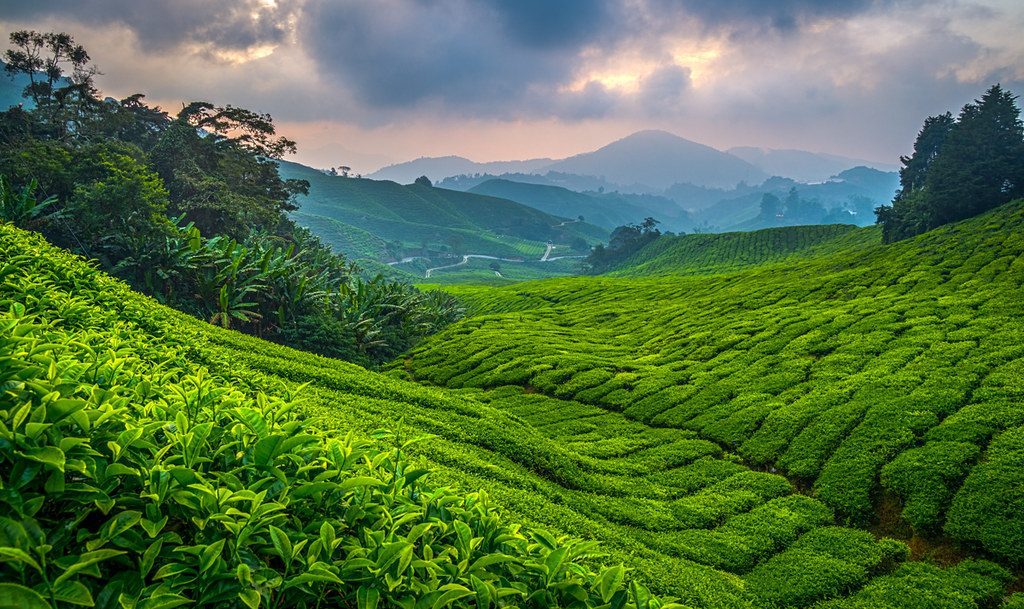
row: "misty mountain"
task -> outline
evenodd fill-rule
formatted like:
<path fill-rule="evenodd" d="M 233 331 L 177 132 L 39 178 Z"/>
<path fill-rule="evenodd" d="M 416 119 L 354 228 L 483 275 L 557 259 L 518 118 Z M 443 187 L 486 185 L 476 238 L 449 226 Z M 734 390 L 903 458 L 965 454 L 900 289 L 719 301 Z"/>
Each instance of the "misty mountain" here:
<path fill-rule="evenodd" d="M 571 218 L 584 217 L 586 222 L 609 229 L 628 224 L 638 224 L 651 215 L 662 221 L 665 226 L 675 228 L 685 222 L 686 227 L 690 225 L 688 214 L 671 200 L 651 195 L 632 195 L 616 193 L 578 192 L 557 186 L 525 183 L 502 179 L 490 179 L 471 188 L 468 192 L 511 200 L 553 215 Z"/>
<path fill-rule="evenodd" d="M 677 183 L 690 183 L 701 186 L 732 187 L 740 182 L 759 183 L 769 176 L 763 171 L 741 158 L 663 131 L 648 130 L 635 133 L 592 152 L 580 154 L 548 165 L 545 170 L 600 177 L 611 182 L 625 185 L 639 183 L 658 190 L 668 188 Z"/>
<path fill-rule="evenodd" d="M 404 184 L 412 183 L 416 178 L 425 175 L 433 181 L 438 181 L 450 176 L 461 175 L 513 173 L 517 172 L 532 173 L 551 163 L 551 159 L 536 159 L 517 161 L 475 162 L 460 156 L 446 156 L 444 157 L 422 157 L 415 160 L 386 166 L 367 176 L 368 178 L 376 180 L 388 180 Z"/>
<path fill-rule="evenodd" d="M 490 180 L 498 179 L 521 183 L 559 187 L 578 192 L 610 192 L 625 189 L 621 185 L 612 183 L 597 177 L 553 172 L 548 172 L 544 174 L 518 173 L 459 175 L 448 177 L 434 184 L 439 187 L 455 190 L 467 191 Z M 649 192 L 650 188 L 639 191 L 644 193 Z M 626 192 L 633 192 L 626 188 Z"/>
<path fill-rule="evenodd" d="M 769 175 L 789 178 L 803 182 L 822 182 L 849 168 L 861 166 L 888 172 L 898 170 L 896 165 L 869 161 L 841 156 L 793 149 L 773 149 L 753 147 L 731 147 L 727 152 L 748 162 Z"/>
<path fill-rule="evenodd" d="M 894 172 L 884 172 L 866 167 L 855 167 L 833 176 L 825 182 L 810 184 L 798 182 L 788 178 L 772 177 L 756 188 L 739 188 L 729 192 L 722 192 L 720 200 L 694 213 L 694 220 L 708 232 L 717 232 L 737 230 L 753 230 L 775 226 L 810 223 L 803 221 L 795 221 L 787 216 L 769 220 L 759 217 L 762 196 L 767 193 L 785 201 L 791 189 L 795 191 L 799 198 L 820 206 L 827 214 L 814 222 L 854 224 L 865 226 L 875 223 L 874 207 L 889 202 L 899 184 L 899 175 Z"/>

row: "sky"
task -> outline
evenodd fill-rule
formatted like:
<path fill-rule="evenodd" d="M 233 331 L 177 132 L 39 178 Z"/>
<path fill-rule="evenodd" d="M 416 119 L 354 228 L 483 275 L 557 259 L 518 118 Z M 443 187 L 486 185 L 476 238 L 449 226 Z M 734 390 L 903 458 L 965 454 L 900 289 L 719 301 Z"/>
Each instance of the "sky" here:
<path fill-rule="evenodd" d="M 194 99 L 271 113 L 281 133 L 299 142 L 298 161 L 320 167 L 347 165 L 366 174 L 382 165 L 423 156 L 458 155 L 481 161 L 567 156 L 591 150 L 642 129 L 661 129 L 722 149 L 738 146 L 805 149 L 894 164 L 909 150 L 925 116 L 957 110 L 997 81 L 1016 93 L 1024 92 L 1024 1 L 1011 0 L 215 0 L 0 0 L 0 34 L 22 29 L 69 32 L 86 48 L 102 74 L 96 80 L 103 94 L 119 98 L 142 91 L 150 102 L 173 112 Z"/>

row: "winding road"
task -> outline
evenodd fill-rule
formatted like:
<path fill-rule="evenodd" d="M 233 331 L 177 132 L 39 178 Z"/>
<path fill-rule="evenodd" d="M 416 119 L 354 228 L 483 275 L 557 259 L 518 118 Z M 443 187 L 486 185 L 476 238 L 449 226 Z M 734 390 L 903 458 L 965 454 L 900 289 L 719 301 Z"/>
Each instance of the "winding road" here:
<path fill-rule="evenodd" d="M 470 254 L 468 255 L 464 255 L 461 261 L 454 264 L 431 268 L 426 270 L 425 274 L 425 278 L 430 278 L 433 271 L 457 267 L 468 263 L 469 259 L 474 258 L 497 260 L 507 262 L 524 262 L 523 259 L 516 258 L 510 259 L 487 255 Z"/>
<path fill-rule="evenodd" d="M 468 263 L 469 259 L 474 258 L 494 260 L 519 263 L 526 262 L 521 258 L 503 258 L 489 255 L 475 254 L 468 254 L 463 256 L 461 261 L 453 264 L 430 268 L 425 271 L 425 278 L 431 278 L 432 272 L 462 266 Z M 546 249 L 539 262 L 547 262 L 572 258 L 585 258 L 585 255 L 571 255 L 551 257 L 550 255 L 556 246 L 548 242 Z M 422 258 L 423 257 L 413 257 L 404 259 L 400 262 L 390 263 L 388 264 L 396 264 Z M 497 270 L 495 272 L 497 276 L 503 277 Z"/>

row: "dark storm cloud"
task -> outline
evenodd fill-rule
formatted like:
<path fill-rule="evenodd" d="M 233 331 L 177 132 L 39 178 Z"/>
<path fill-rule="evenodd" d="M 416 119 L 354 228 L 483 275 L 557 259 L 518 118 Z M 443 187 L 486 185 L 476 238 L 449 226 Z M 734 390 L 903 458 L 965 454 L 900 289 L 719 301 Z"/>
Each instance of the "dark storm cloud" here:
<path fill-rule="evenodd" d="M 731 0 L 562 0 L 555 2 L 548 0 L 382 0 L 376 3 L 311 0 L 305 4 L 298 33 L 317 66 L 356 97 L 375 107 L 410 108 L 433 104 L 453 113 L 500 118 L 546 115 L 568 118 L 601 116 L 616 107 L 636 107 L 637 102 L 649 101 L 657 114 L 689 87 L 689 74 L 682 68 L 669 66 L 649 76 L 635 100 L 612 99 L 625 94 L 589 85 L 582 91 L 566 91 L 564 85 L 575 79 L 581 53 L 590 48 L 613 53 L 620 45 L 657 44 L 658 36 L 685 23 L 697 23 L 703 30 L 726 30 L 731 33 L 770 30 L 792 32 L 817 19 L 851 15 L 876 7 L 880 0 Z"/>
<path fill-rule="evenodd" d="M 490 0 L 482 3 L 459 0 L 432 2 L 394 0 L 372 3 L 313 0 L 306 3 L 298 34 L 317 65 L 358 97 L 375 106 L 400 107 L 435 102 L 446 107 L 475 114 L 501 115 L 553 90 L 573 73 L 578 49 L 607 34 L 612 8 L 607 3 L 575 1 L 553 3 L 534 1 Z"/>
<path fill-rule="evenodd" d="M 510 38 L 524 45 L 542 48 L 572 48 L 582 43 L 587 43 L 604 34 L 613 24 L 620 14 L 622 6 L 610 0 L 560 0 L 556 2 L 549 0 L 484 0 L 494 10 L 497 18 Z"/>
<path fill-rule="evenodd" d="M 784 32 L 795 32 L 801 25 L 824 18 L 852 16 L 871 9 L 893 4 L 893 0 L 648 0 L 647 4 L 651 12 L 667 19 L 688 17 L 696 20 L 708 28 L 734 31 L 769 30 Z"/>
<path fill-rule="evenodd" d="M 288 33 L 286 26 L 289 16 L 295 11 L 295 5 L 268 6 L 256 0 L 178 0 L 170 1 L 110 0 L 103 2 L 88 2 L 81 0 L 45 0 L 36 2 L 5 2 L 3 18 L 13 21 L 28 21 L 45 18 L 57 18 L 75 21 L 92 26 L 121 24 L 134 31 L 143 50 L 160 51 L 174 48 L 184 43 L 197 43 L 204 46 L 227 50 L 245 50 L 256 46 L 282 42 Z"/>

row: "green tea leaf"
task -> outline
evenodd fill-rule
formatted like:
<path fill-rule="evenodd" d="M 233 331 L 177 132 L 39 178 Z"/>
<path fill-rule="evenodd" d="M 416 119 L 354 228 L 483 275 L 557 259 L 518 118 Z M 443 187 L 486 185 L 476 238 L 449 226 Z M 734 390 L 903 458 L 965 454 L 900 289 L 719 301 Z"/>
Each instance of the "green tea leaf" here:
<path fill-rule="evenodd" d="M 31 589 L 17 584 L 9 583 L 0 583 L 0 609 L 51 609 L 50 605 L 43 596 Z"/>
<path fill-rule="evenodd" d="M 600 576 L 598 583 L 598 591 L 604 603 L 608 603 L 616 591 L 620 588 L 624 578 L 625 569 L 620 565 L 604 569 Z"/>
<path fill-rule="evenodd" d="M 376 609 L 380 599 L 380 592 L 375 588 L 363 585 L 361 585 L 357 590 L 356 596 L 357 598 L 357 609 Z"/>
<path fill-rule="evenodd" d="M 95 605 L 91 594 L 88 588 L 80 582 L 74 581 L 65 581 L 53 587 L 53 595 L 56 600 L 67 603 L 80 606 L 91 607 Z"/>

